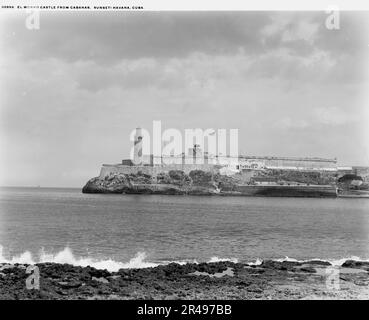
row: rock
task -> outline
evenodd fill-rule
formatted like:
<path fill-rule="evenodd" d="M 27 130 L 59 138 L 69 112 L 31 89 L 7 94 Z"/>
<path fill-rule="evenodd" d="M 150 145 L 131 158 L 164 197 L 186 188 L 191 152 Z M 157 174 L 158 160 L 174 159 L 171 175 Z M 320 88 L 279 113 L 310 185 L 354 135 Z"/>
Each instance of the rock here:
<path fill-rule="evenodd" d="M 200 170 L 193 170 L 188 175 L 180 170 L 172 170 L 167 173 L 163 172 L 158 173 L 156 177 L 140 172 L 136 174 L 119 174 L 113 173 L 105 177 L 105 179 L 101 179 L 97 177 L 90 179 L 82 189 L 82 193 L 109 193 L 132 194 L 159 194 L 180 195 L 184 194 L 197 195 L 209 195 L 214 194 L 218 187 L 217 183 L 215 182 L 213 173 Z"/>
<path fill-rule="evenodd" d="M 192 170 L 191 172 L 190 170 L 189 177 L 191 178 L 192 182 L 193 185 L 211 188 L 214 188 L 214 185 L 213 174 L 210 172 L 199 170 Z"/>
<path fill-rule="evenodd" d="M 342 265 L 342 267 L 350 268 L 363 269 L 369 271 L 369 262 L 365 261 L 364 261 L 346 260 Z"/>
<path fill-rule="evenodd" d="M 172 170 L 168 172 L 169 178 L 169 182 L 172 183 L 180 185 L 190 185 L 191 181 L 191 178 L 182 171 L 180 170 Z"/>
<path fill-rule="evenodd" d="M 297 266 L 301 266 L 302 264 L 301 262 L 289 261 L 285 261 L 279 262 L 281 261 L 268 260 L 264 260 L 260 266 L 258 267 L 260 267 L 273 270 L 282 270 L 286 271 L 288 270 L 293 271 L 293 268 Z"/>
<path fill-rule="evenodd" d="M 331 266 L 331 263 L 327 261 L 315 260 L 308 260 L 310 261 L 304 262 L 304 264 L 311 265 L 327 266 Z"/>
<path fill-rule="evenodd" d="M 100 277 L 105 277 L 105 278 L 110 276 L 111 275 L 110 272 L 105 269 L 101 270 L 102 269 L 96 269 L 92 267 L 87 267 L 86 272 L 87 270 L 89 274 L 91 277 L 102 278 Z"/>
<path fill-rule="evenodd" d="M 306 173 L 302 174 L 298 172 L 292 173 L 270 171 L 265 171 L 235 173 L 229 176 L 211 171 L 203 170 L 192 170 L 187 174 L 181 170 L 171 170 L 168 172 L 163 171 L 154 175 L 144 173 L 143 170 L 136 173 L 120 173 L 112 172 L 103 178 L 97 177 L 90 179 L 82 189 L 82 193 L 104 193 L 127 194 L 154 194 L 177 195 L 221 195 L 225 196 L 229 195 L 233 196 L 237 195 L 280 196 L 313 197 L 337 197 L 336 188 L 332 185 L 333 181 L 320 176 L 320 173 Z M 273 186 L 263 187 L 255 185 L 254 174 L 263 176 L 257 177 L 261 182 L 265 177 L 268 178 L 274 177 L 276 182 L 282 180 L 290 181 L 294 185 L 298 182 L 304 183 L 309 182 L 316 185 L 309 187 L 292 187 L 288 188 L 277 185 Z"/>
<path fill-rule="evenodd" d="M 92 277 L 92 280 L 95 281 L 107 284 L 110 282 L 108 280 L 102 277 L 100 278 Z"/>
<path fill-rule="evenodd" d="M 7 269 L 11 269 L 15 268 L 15 265 L 11 264 L 5 264 L 0 267 L 0 271 L 6 270 Z"/>
<path fill-rule="evenodd" d="M 56 290 L 57 293 L 61 295 L 66 296 L 68 295 L 68 292 L 61 290 Z"/>
<path fill-rule="evenodd" d="M 125 175 L 122 176 L 124 177 L 114 177 L 113 176 L 111 180 L 102 180 L 97 177 L 90 180 L 85 185 L 82 190 L 83 193 L 114 193 L 121 194 L 127 191 L 131 188 L 131 185 Z"/>
<path fill-rule="evenodd" d="M 262 264 L 253 268 L 243 263 L 234 263 L 227 261 L 200 264 L 190 263 L 183 265 L 172 263 L 151 268 L 133 269 L 121 269 L 117 272 L 110 273 L 106 270 L 100 270 L 90 267 L 80 267 L 64 264 L 45 263 L 39 264 L 41 279 L 40 290 L 26 290 L 25 285 L 26 274 L 23 269 L 16 267 L 12 269 L 8 268 L 2 272 L 5 276 L 0 275 L 0 299 L 145 299 L 164 299 L 168 298 L 179 299 L 264 299 L 272 297 L 274 299 L 297 299 L 304 298 L 314 295 L 322 298 L 327 290 L 320 277 L 313 276 L 314 264 L 284 261 L 280 262 L 265 260 Z M 362 270 L 349 270 L 339 276 L 346 281 L 342 285 L 348 288 L 337 293 L 337 298 L 356 298 L 363 298 L 369 279 L 369 273 Z M 206 273 L 206 276 L 190 276 L 192 272 L 201 273 Z M 227 271 L 235 271 L 230 277 Z M 215 275 L 226 275 L 219 277 Z"/>
<path fill-rule="evenodd" d="M 305 266 L 307 267 L 302 267 L 298 269 L 299 271 L 311 273 L 315 273 L 317 272 L 315 268 L 310 266 Z"/>
<path fill-rule="evenodd" d="M 80 281 L 73 280 L 75 281 L 68 282 L 64 281 L 60 282 L 58 282 L 58 285 L 62 288 L 66 289 L 77 288 L 83 285 L 82 284 Z"/>
<path fill-rule="evenodd" d="M 264 290 L 255 284 L 252 284 L 247 287 L 247 291 L 257 293 L 262 293 L 263 291 Z"/>

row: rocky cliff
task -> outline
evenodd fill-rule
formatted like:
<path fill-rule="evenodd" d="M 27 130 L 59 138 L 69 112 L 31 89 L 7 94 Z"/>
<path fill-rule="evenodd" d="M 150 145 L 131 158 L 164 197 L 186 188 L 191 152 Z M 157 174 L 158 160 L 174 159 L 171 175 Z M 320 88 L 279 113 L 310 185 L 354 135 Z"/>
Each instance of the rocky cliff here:
<path fill-rule="evenodd" d="M 106 176 L 103 180 L 97 177 L 89 180 L 82 190 L 83 193 L 99 193 L 154 194 L 195 194 L 208 195 L 218 192 L 215 177 L 210 173 L 198 170 L 191 171 L 187 176 L 183 171 L 173 170 L 166 173 L 161 173 L 154 177 L 150 175 L 139 172 L 136 174 L 113 174 Z"/>
<path fill-rule="evenodd" d="M 103 179 L 97 177 L 89 180 L 82 190 L 83 193 L 107 193 L 130 194 L 161 194 L 184 195 L 221 195 L 286 196 L 313 197 L 336 197 L 336 189 L 334 184 L 328 185 L 317 182 L 313 185 L 299 185 L 304 180 L 300 176 L 298 181 L 281 179 L 279 175 L 277 180 L 266 186 L 254 181 L 259 177 L 252 178 L 249 173 L 245 175 L 240 173 L 230 176 L 199 170 L 194 170 L 186 174 L 182 171 L 178 170 L 173 170 L 168 172 L 162 172 L 154 176 L 140 172 L 133 174 L 112 173 Z"/>

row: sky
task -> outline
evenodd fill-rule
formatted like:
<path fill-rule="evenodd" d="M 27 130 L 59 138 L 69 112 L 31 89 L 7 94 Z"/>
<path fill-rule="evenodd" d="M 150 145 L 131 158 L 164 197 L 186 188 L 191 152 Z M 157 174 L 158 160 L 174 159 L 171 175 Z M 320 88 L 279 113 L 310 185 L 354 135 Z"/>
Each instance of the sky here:
<path fill-rule="evenodd" d="M 26 12 L 0 14 L 0 185 L 9 186 L 82 187 L 90 177 L 98 176 L 102 163 L 119 163 L 124 158 L 128 158 L 131 147 L 130 134 L 137 125 L 152 131 L 152 120 L 161 120 L 163 129 L 175 128 L 181 131 L 190 128 L 239 129 L 239 153 L 244 155 L 271 156 L 297 156 L 337 158 L 340 165 L 369 165 L 368 120 L 369 50 L 368 13 L 340 12 L 339 30 L 331 30 L 326 27 L 327 14 L 323 12 L 52 12 L 42 11 L 40 15 L 40 30 L 30 30 L 25 27 Z"/>

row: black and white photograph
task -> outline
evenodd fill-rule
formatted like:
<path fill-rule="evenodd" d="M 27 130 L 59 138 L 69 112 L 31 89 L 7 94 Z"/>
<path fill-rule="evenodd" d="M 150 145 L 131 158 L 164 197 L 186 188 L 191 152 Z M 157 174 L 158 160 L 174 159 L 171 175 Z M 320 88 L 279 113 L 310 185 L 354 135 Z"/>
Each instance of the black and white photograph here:
<path fill-rule="evenodd" d="M 369 300 L 369 11 L 343 10 L 338 6 L 324 7 L 319 10 L 228 10 L 210 9 L 166 10 L 149 8 L 139 3 L 69 5 L 31 6 L 2 1 L 0 12 L 0 300 L 223 300 Z M 226 303 L 209 305 L 200 303 L 177 310 L 165 307 L 157 309 L 144 304 L 135 311 L 137 315 L 159 315 L 165 318 L 175 312 L 190 316 L 204 314 L 230 315 L 232 305 Z"/>

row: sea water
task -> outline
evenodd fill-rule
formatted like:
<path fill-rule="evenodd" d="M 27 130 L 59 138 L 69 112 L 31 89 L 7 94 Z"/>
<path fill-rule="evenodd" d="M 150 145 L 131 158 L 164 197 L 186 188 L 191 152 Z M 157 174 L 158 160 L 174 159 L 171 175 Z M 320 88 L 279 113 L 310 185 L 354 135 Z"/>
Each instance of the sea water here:
<path fill-rule="evenodd" d="M 254 262 L 263 259 L 294 259 L 300 260 L 317 259 L 327 260 L 338 263 L 350 258 L 365 260 L 369 259 L 369 199 L 282 198 L 252 197 L 194 196 L 82 194 L 81 189 L 34 188 L 0 188 L 0 262 L 21 263 L 51 262 L 68 263 L 84 266 L 88 265 L 113 271 L 123 267 L 130 268 L 155 266 L 159 264 L 229 260 L 243 262 Z"/>

